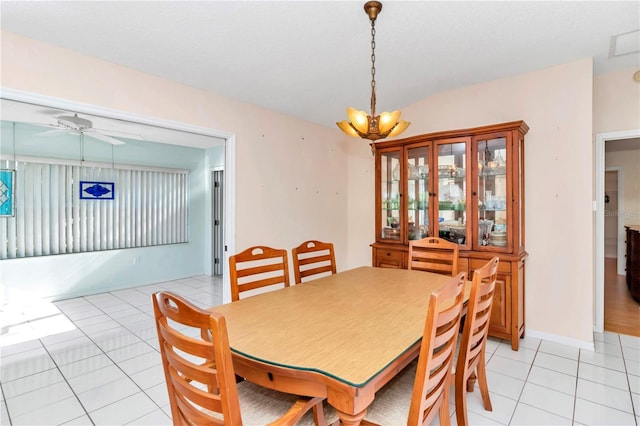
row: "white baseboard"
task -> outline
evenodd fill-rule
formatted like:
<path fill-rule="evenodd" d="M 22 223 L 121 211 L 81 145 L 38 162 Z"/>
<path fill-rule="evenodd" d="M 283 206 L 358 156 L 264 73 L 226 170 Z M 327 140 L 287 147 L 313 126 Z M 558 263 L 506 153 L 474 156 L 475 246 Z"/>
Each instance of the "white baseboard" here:
<path fill-rule="evenodd" d="M 532 337 L 553 342 L 567 345 L 591 351 L 595 351 L 595 346 L 593 341 L 585 341 L 566 337 L 566 336 L 557 335 L 539 331 L 528 328 L 526 330 L 526 337 Z"/>

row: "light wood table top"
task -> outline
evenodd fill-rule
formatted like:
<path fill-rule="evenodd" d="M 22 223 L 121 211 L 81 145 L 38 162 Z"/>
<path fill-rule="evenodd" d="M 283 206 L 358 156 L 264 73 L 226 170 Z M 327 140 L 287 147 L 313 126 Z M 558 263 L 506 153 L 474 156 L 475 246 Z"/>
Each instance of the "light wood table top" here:
<path fill-rule="evenodd" d="M 290 287 L 250 297 L 210 309 L 225 315 L 236 371 L 247 379 L 272 388 L 312 396 L 327 396 L 329 401 L 339 412 L 345 424 L 358 424 L 376 391 L 417 355 L 426 317 L 429 295 L 447 282 L 451 277 L 419 271 L 361 267 Z M 295 381 L 274 379 L 274 373 L 278 379 L 283 375 Z M 353 422 L 348 422 L 347 415 L 355 416 Z M 470 289 L 469 284 L 465 295 L 468 300 Z"/>

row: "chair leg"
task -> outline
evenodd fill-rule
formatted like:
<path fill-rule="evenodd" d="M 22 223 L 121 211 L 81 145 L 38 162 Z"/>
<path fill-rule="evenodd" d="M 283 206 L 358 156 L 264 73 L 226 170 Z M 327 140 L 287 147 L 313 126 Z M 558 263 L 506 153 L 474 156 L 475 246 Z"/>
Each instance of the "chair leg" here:
<path fill-rule="evenodd" d="M 444 395 L 439 408 L 439 422 L 441 426 L 450 426 L 451 422 L 449 412 L 449 387 L 447 386 L 444 391 L 443 390 Z"/>
<path fill-rule="evenodd" d="M 457 426 L 468 426 L 466 400 L 466 395 L 467 391 L 466 382 L 462 376 L 456 381 L 455 390 L 455 398 L 456 414 Z"/>
<path fill-rule="evenodd" d="M 450 426 L 451 423 L 449 409 L 451 385 L 455 382 L 455 375 L 450 371 L 447 378 L 446 377 L 446 382 L 442 391 L 442 395 L 440 401 L 440 405 L 438 408 L 439 420 L 440 426 Z M 418 423 L 422 425 L 422 422 Z"/>
<path fill-rule="evenodd" d="M 325 417 L 324 414 L 323 407 L 323 403 L 321 400 L 320 402 L 313 406 L 313 412 L 314 422 L 316 426 L 327 426 L 327 422 Z"/>
<path fill-rule="evenodd" d="M 483 401 L 484 408 L 488 411 L 492 411 L 492 406 L 488 389 L 486 370 L 485 366 L 485 362 L 484 349 L 480 356 L 478 364 L 477 369 L 478 382 L 480 391 Z"/>

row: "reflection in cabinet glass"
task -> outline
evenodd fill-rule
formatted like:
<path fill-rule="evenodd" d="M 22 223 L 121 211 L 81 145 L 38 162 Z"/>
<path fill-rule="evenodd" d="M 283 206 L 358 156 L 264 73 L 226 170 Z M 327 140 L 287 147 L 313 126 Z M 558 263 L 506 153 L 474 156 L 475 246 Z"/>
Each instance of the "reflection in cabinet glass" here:
<path fill-rule="evenodd" d="M 423 238 L 429 236 L 429 167 L 430 145 L 412 147 L 407 150 L 408 156 L 408 169 L 406 207 L 407 215 L 408 235 L 408 239 L 411 240 Z"/>
<path fill-rule="evenodd" d="M 467 216 L 466 212 L 467 192 L 467 173 L 468 165 L 467 161 L 468 137 L 458 141 L 441 141 L 437 142 L 438 150 L 437 160 L 438 168 L 438 183 L 437 187 L 438 209 L 437 219 L 438 225 L 438 232 L 436 236 L 461 245 L 467 248 Z"/>
<path fill-rule="evenodd" d="M 507 183 L 506 138 L 501 137 L 496 139 L 479 141 L 477 153 L 478 169 L 477 178 L 478 210 L 478 246 L 485 246 L 506 247 L 508 238 L 507 231 Z"/>
<path fill-rule="evenodd" d="M 380 158 L 381 175 L 382 179 L 381 190 L 380 196 L 382 200 L 380 207 L 381 209 L 381 216 L 382 238 L 392 240 L 400 241 L 401 237 L 400 220 L 400 154 L 400 150 L 395 150 L 381 153 Z"/>
<path fill-rule="evenodd" d="M 510 340 L 513 349 L 518 349 L 518 340 L 524 333 L 524 262 L 528 255 L 524 245 L 524 136 L 529 129 L 525 122 L 518 121 L 475 128 L 440 132 L 372 144 L 376 159 L 376 240 L 372 245 L 372 262 L 374 266 L 407 268 L 409 241 L 430 236 L 437 236 L 459 244 L 459 272 L 465 271 L 470 278 L 475 269 L 481 267 L 494 256 L 499 255 L 499 288 L 495 294 L 489 334 Z"/>

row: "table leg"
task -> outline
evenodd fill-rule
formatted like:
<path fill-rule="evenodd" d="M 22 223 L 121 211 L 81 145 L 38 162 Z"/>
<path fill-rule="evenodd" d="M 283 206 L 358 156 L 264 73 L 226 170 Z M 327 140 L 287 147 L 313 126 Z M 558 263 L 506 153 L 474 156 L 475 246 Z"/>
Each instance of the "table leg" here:
<path fill-rule="evenodd" d="M 348 414 L 337 410 L 337 413 L 340 420 L 340 425 L 347 426 L 356 426 L 360 425 L 366 414 L 366 410 L 362 411 L 362 412 L 355 415 Z"/>

